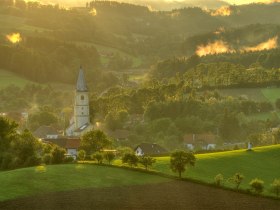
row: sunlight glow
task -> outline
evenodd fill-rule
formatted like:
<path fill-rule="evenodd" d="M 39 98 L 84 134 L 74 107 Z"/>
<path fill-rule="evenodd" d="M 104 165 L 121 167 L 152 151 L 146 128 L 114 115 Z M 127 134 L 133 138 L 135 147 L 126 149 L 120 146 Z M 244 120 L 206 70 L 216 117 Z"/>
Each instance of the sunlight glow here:
<path fill-rule="evenodd" d="M 226 6 L 223 6 L 221 7 L 216 10 L 212 12 L 211 11 L 211 16 L 230 16 L 232 12 L 231 8 Z"/>
<path fill-rule="evenodd" d="M 258 51 L 274 49 L 278 47 L 278 36 L 277 36 L 275 37 L 274 37 L 266 41 L 261 43 L 256 46 L 252 47 L 245 47 L 241 50 L 244 52 L 246 52 L 253 51 L 251 52 Z"/>
<path fill-rule="evenodd" d="M 214 54 L 227 53 L 231 53 L 236 52 L 232 49 L 231 49 L 227 43 L 223 41 L 219 40 L 216 41 L 211 43 L 210 43 L 206 45 L 201 45 L 197 47 L 196 54 L 201 57 L 209 54 Z"/>
<path fill-rule="evenodd" d="M 21 40 L 22 42 L 22 39 L 20 33 L 14 33 L 6 35 L 7 40 L 14 44 L 19 43 Z"/>

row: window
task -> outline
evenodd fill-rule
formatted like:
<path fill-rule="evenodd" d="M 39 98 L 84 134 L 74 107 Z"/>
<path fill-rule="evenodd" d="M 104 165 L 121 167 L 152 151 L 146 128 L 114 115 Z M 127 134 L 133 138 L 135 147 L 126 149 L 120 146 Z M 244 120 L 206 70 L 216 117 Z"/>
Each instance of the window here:
<path fill-rule="evenodd" d="M 84 100 L 84 95 L 82 95 L 81 98 L 81 100 Z"/>

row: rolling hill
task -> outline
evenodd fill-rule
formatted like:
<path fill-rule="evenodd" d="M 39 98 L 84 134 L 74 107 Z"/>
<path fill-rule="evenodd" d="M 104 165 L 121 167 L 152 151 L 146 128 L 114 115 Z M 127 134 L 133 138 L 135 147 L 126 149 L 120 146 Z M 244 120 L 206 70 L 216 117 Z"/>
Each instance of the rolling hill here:
<path fill-rule="evenodd" d="M 214 183 L 214 177 L 219 173 L 223 174 L 225 180 L 226 180 L 238 172 L 244 175 L 245 177 L 240 187 L 243 189 L 250 189 L 248 184 L 252 179 L 257 178 L 264 180 L 265 189 L 264 194 L 271 194 L 270 189 L 270 185 L 274 179 L 279 179 L 280 169 L 278 165 L 280 157 L 280 145 L 271 146 L 259 147 L 253 148 L 253 151 L 240 150 L 234 151 L 224 152 L 205 154 L 200 154 L 196 155 L 197 161 L 196 166 L 192 168 L 188 168 L 183 176 L 187 178 L 198 180 L 209 183 Z M 157 161 L 153 169 L 159 171 L 170 174 L 174 174 L 169 167 L 169 157 L 163 157 L 161 158 L 157 158 Z M 225 181 L 224 185 L 229 187 L 233 187 L 233 185 Z"/>

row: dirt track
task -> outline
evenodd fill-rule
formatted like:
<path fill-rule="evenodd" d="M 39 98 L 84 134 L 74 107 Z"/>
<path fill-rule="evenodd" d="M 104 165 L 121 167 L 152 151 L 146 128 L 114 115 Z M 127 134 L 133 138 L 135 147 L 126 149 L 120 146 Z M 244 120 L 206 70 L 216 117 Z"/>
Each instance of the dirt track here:
<path fill-rule="evenodd" d="M 256 210 L 260 209 L 265 210 L 269 210 L 280 209 L 280 201 L 236 193 L 235 192 L 212 188 L 207 186 L 191 183 L 176 181 L 171 182 L 159 184 L 140 186 L 117 187 L 113 188 L 75 190 L 76 191 L 53 193 L 10 201 L 0 202 L 0 209 L 11 210 L 23 209 L 24 210 L 34 210 L 38 209 L 43 210 L 52 210 L 61 209 L 65 210 L 102 209 L 188 209 L 201 209 L 205 210 L 212 209 L 216 210 L 221 209 Z"/>

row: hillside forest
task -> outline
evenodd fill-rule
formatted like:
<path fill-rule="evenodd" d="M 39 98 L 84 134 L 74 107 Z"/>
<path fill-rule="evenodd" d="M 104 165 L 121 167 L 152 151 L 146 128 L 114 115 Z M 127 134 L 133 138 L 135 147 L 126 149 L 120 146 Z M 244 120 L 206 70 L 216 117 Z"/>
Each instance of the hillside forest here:
<path fill-rule="evenodd" d="M 36 2 L 26 2 L 22 0 L 1 0 L 0 5 L 0 75 L 8 73 L 28 81 L 22 86 L 15 82 L 0 88 L 0 113 L 19 123 L 19 128 L 34 131 L 42 125 L 51 125 L 62 132 L 69 124 L 73 111 L 74 89 L 80 65 L 84 69 L 90 92 L 90 107 L 91 121 L 107 133 L 125 131 L 127 134 L 123 140 L 114 141 L 115 146 L 134 146 L 142 142 L 158 143 L 170 150 L 184 147 L 184 136 L 188 134 L 214 134 L 221 148 L 226 143 L 251 142 L 255 145 L 274 144 L 280 142 L 280 133 L 277 129 L 280 123 L 279 113 L 280 105 L 280 53 L 278 42 L 280 29 L 280 12 L 280 3 L 237 5 L 208 9 L 197 7 L 189 7 L 174 9 L 167 11 L 157 11 L 145 6 L 109 1 L 90 1 L 80 7 L 67 8 L 60 5 L 43 4 Z M 23 117 L 22 113 L 27 113 L 28 118 Z"/>

